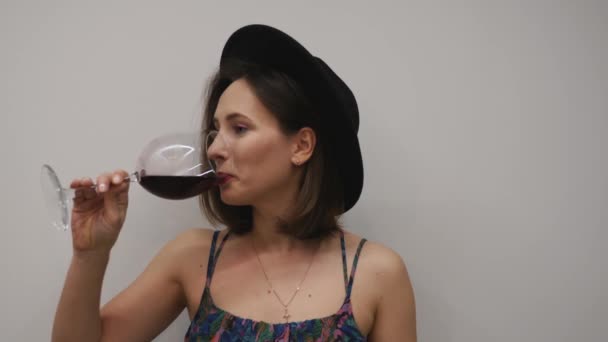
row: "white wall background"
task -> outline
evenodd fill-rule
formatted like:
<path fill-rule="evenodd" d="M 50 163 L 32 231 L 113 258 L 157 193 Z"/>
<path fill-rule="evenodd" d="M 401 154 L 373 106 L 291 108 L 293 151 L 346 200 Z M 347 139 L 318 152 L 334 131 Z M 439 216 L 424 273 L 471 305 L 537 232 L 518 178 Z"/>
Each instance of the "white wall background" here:
<path fill-rule="evenodd" d="M 417 297 L 419 341 L 604 341 L 608 340 L 608 4 L 603 1 L 532 1 L 306 2 L 110 1 L 1 1 L 0 6 L 0 210 L 2 221 L 0 244 L 0 341 L 49 340 L 54 312 L 71 255 L 69 233 L 54 231 L 47 222 L 39 190 L 39 167 L 45 161 L 55 166 L 63 181 L 119 168 L 131 169 L 142 145 L 157 134 L 198 125 L 203 85 L 217 63 L 222 45 L 230 33 L 246 23 L 272 24 L 292 34 L 329 63 L 350 85 L 359 99 L 361 114 L 360 136 L 366 169 L 365 190 L 359 203 L 344 219 L 350 229 L 395 248 L 407 262 Z M 134 185 L 127 224 L 114 251 L 102 293 L 104 302 L 130 283 L 165 242 L 187 227 L 206 225 L 194 201 L 174 202 L 156 199 Z M 185 313 L 157 341 L 180 341 L 188 324 Z"/>

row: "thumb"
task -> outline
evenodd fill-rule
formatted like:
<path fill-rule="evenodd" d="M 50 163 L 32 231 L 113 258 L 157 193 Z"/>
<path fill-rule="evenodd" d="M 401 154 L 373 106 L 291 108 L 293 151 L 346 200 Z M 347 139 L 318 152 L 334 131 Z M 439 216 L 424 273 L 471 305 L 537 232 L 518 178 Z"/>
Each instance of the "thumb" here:
<path fill-rule="evenodd" d="M 121 224 L 125 217 L 128 204 L 128 193 L 130 182 L 124 179 L 126 176 L 122 174 L 117 175 L 115 172 L 111 181 L 112 184 L 109 190 L 104 195 L 104 206 L 107 222 L 112 225 Z"/>

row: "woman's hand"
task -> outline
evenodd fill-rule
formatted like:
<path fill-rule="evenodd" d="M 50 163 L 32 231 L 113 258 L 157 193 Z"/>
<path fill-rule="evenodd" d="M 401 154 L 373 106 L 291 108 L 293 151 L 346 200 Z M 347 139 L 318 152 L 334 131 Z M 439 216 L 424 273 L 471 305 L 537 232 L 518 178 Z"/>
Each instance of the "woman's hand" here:
<path fill-rule="evenodd" d="M 125 219 L 128 205 L 128 192 L 130 181 L 125 179 L 129 174 L 123 170 L 118 170 L 112 173 L 104 173 L 97 177 L 96 187 L 91 178 L 76 179 L 71 182 L 70 187 L 75 190 L 74 203 L 71 218 L 71 225 L 74 254 L 109 253 L 117 239 Z"/>

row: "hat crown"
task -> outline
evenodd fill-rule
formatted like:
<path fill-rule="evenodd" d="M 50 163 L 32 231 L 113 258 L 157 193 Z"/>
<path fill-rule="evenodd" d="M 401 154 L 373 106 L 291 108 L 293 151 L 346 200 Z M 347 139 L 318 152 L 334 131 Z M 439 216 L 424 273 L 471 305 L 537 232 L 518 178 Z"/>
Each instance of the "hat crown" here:
<path fill-rule="evenodd" d="M 359 126 L 359 117 L 358 106 L 354 95 L 351 90 L 341 78 L 320 58 L 315 56 L 314 58 L 318 63 L 321 69 L 326 75 L 330 84 L 334 88 L 337 99 L 341 103 L 344 108 L 346 108 L 345 112 L 348 116 L 352 125 L 353 131 L 358 132 Z"/>

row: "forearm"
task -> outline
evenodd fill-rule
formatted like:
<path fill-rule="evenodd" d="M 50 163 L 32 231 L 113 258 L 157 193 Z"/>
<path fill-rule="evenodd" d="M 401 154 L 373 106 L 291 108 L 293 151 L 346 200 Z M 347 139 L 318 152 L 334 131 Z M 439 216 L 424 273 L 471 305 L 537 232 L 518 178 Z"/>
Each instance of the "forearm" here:
<path fill-rule="evenodd" d="M 102 329 L 100 314 L 100 301 L 102 284 L 109 258 L 109 254 L 94 254 L 89 255 L 73 255 L 55 317 L 52 336 L 52 341 L 100 341 Z"/>

